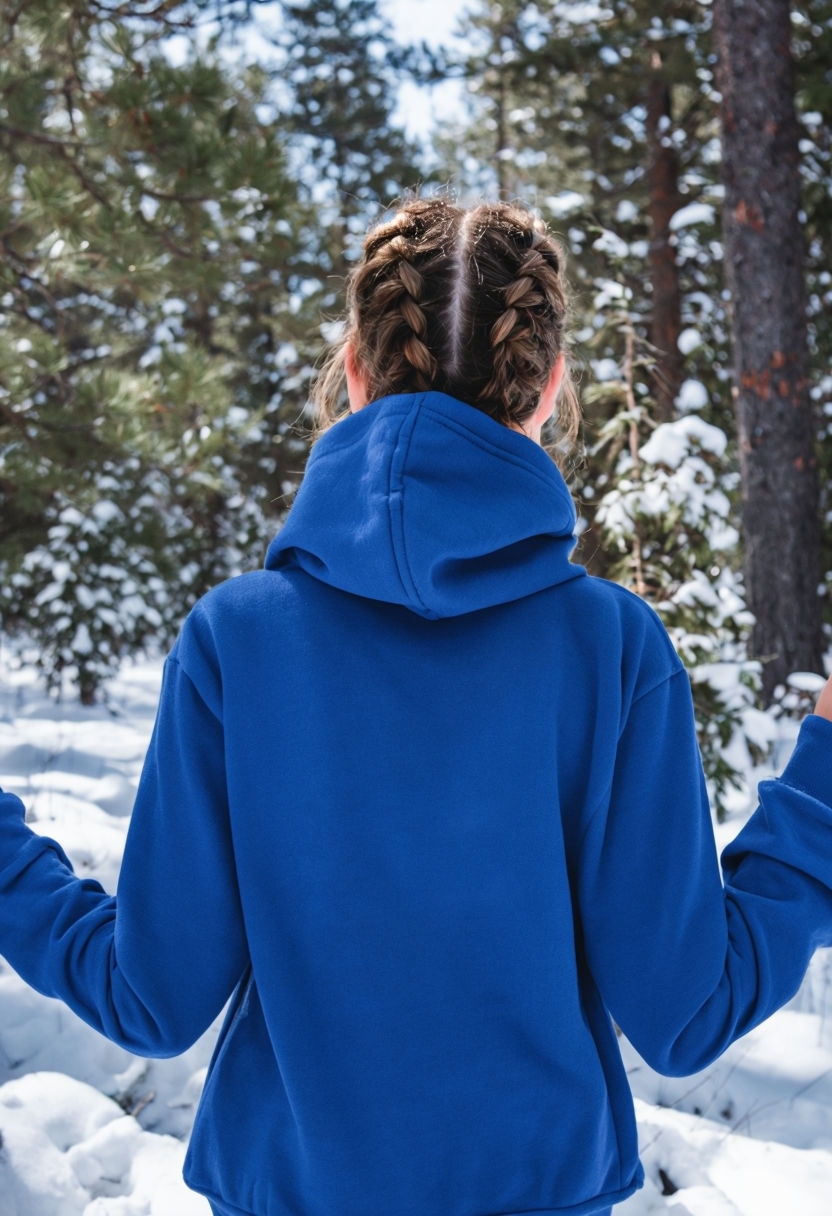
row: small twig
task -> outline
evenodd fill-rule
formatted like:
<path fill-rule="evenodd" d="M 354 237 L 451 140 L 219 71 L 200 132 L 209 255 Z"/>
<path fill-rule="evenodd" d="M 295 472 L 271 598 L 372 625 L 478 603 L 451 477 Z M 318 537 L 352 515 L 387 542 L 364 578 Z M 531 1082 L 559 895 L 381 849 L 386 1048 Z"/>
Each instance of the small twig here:
<path fill-rule="evenodd" d="M 136 1105 L 130 1108 L 128 1112 L 132 1117 L 137 1118 L 140 1113 L 155 1099 L 155 1091 L 151 1090 L 146 1093 Z"/>
<path fill-rule="evenodd" d="M 636 476 L 640 479 L 643 465 L 639 453 L 640 441 L 638 429 L 638 408 L 635 397 L 634 388 L 635 348 L 635 336 L 632 326 L 628 325 L 625 332 L 625 351 L 624 386 L 628 412 L 630 416 L 629 427 L 629 445 Z M 646 596 L 647 587 L 644 577 L 642 543 L 637 522 L 634 519 L 633 551 L 635 583 L 634 590 L 640 596 Z"/>

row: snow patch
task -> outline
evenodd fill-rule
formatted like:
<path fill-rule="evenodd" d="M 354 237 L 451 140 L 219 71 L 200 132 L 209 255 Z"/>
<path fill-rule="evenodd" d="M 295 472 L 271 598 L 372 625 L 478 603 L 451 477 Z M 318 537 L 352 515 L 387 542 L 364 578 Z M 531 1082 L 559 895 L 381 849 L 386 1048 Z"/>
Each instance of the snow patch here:
<path fill-rule="evenodd" d="M 682 383 L 676 402 L 678 410 L 682 413 L 692 413 L 704 409 L 707 405 L 709 400 L 707 391 L 702 383 L 696 380 L 688 379 Z"/>
<path fill-rule="evenodd" d="M 702 203 L 692 203 L 682 208 L 673 215 L 669 224 L 671 231 L 677 231 L 696 224 L 713 223 L 715 218 L 715 209 L 712 204 Z"/>

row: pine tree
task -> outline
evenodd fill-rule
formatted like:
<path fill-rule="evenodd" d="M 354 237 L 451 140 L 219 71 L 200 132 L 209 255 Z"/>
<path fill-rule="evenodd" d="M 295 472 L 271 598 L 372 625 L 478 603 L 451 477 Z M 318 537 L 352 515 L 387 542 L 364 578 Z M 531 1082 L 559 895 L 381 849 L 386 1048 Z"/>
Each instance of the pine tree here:
<path fill-rule="evenodd" d="M 592 353 L 592 369 L 620 376 L 625 358 L 620 329 L 607 304 L 614 299 L 651 353 L 639 363 L 636 396 L 651 403 L 653 421 L 668 420 L 696 399 L 716 424 L 732 430 L 733 420 L 725 383 L 728 357 L 718 244 L 718 126 L 714 109 L 708 11 L 686 0 L 657 9 L 645 0 L 595 7 L 507 0 L 472 9 L 469 31 L 471 50 L 467 61 L 477 112 L 469 132 L 451 134 L 458 147 L 476 146 L 490 165 L 499 164 L 502 190 L 536 204 L 555 229 L 564 232 L 575 289 L 578 345 Z M 605 425 L 610 398 L 602 393 L 586 403 L 589 435 Z M 590 494 L 612 471 L 591 461 L 580 481 Z M 586 548 L 595 569 L 605 569 L 590 541 Z"/>
<path fill-rule="evenodd" d="M 832 52 L 832 0 L 810 0 L 795 6 L 792 15 L 793 56 L 796 74 L 796 98 L 800 125 L 803 225 L 804 230 L 810 391 L 820 438 L 818 447 L 821 500 L 821 519 L 826 522 L 821 567 L 825 573 L 825 601 L 827 626 L 830 620 L 830 594 L 832 590 L 832 502 L 829 489 L 832 478 L 832 352 L 832 329 L 828 322 L 832 306 L 832 80 L 828 69 Z"/>
<path fill-rule="evenodd" d="M 419 151 L 394 121 L 399 84 L 409 56 L 397 44 L 376 0 L 282 0 L 278 27 L 272 36 L 276 59 L 268 66 L 277 87 L 284 96 L 282 124 L 298 179 L 318 213 L 318 235 L 326 238 L 312 250 L 316 272 L 332 289 L 332 275 L 343 275 L 349 266 L 349 251 L 380 212 L 420 180 Z"/>
<path fill-rule="evenodd" d="M 815 422 L 808 387 L 808 354 L 798 126 L 790 42 L 790 6 L 788 0 L 760 0 L 752 7 L 717 1 L 714 10 L 723 146 L 725 261 L 733 315 L 734 384 L 743 477 L 743 523 L 748 599 L 755 617 L 752 650 L 763 662 L 764 690 L 768 698 L 793 670 L 821 670 L 821 621 L 818 595 L 820 546 Z"/>
<path fill-rule="evenodd" d="M 565 232 L 574 292 L 574 341 L 593 369 L 582 385 L 588 452 L 574 484 L 584 527 L 578 556 L 595 572 L 617 578 L 646 598 L 661 612 L 691 673 L 706 768 L 718 806 L 723 807 L 736 770 L 723 753 L 727 742 L 741 749 L 759 674 L 742 650 L 751 620 L 743 605 L 738 533 L 729 520 L 739 487 L 727 377 L 727 328 L 721 302 L 718 201 L 718 130 L 713 95 L 709 24 L 703 6 L 682 2 L 661 8 L 647 3 L 616 3 L 600 9 L 564 4 L 494 4 L 474 10 L 479 38 L 468 63 L 483 113 L 475 127 L 476 139 L 492 139 L 491 154 L 502 166 L 504 189 L 536 203 L 549 223 Z M 499 107 L 487 93 L 496 62 L 503 75 Z M 501 27 L 497 17 L 508 9 L 511 21 Z M 499 27 L 503 42 L 495 49 L 492 36 Z M 501 129 L 494 116 L 498 107 L 505 117 Z"/>
<path fill-rule="evenodd" d="M 288 466 L 302 462 L 297 452 L 282 460 L 269 413 L 299 413 L 298 395 L 279 383 L 274 354 L 297 311 L 297 276 L 291 269 L 296 201 L 277 131 L 258 119 L 264 81 L 255 72 L 232 73 L 211 45 L 176 65 L 167 53 L 170 31 L 186 27 L 194 5 L 121 6 L 118 19 L 85 4 L 48 3 L 19 7 L 3 31 L 0 58 L 0 384 L 0 612 L 7 631 L 24 631 L 36 640 L 38 660 L 56 686 L 67 671 L 87 701 L 124 654 L 152 640 L 164 642 L 197 595 L 232 570 L 261 560 L 265 515 L 274 517 Z"/>

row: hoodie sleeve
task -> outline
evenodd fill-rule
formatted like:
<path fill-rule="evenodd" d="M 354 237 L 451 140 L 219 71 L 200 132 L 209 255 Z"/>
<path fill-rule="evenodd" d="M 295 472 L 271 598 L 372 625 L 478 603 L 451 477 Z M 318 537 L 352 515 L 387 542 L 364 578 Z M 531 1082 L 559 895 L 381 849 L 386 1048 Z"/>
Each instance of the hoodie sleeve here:
<path fill-rule="evenodd" d="M 760 783 L 758 809 L 725 854 L 720 876 L 687 676 L 679 671 L 633 703 L 619 745 L 609 800 L 590 822 L 582 846 L 579 899 L 586 955 L 593 977 L 612 1016 L 647 1062 L 665 1075 L 686 1075 L 699 1070 L 795 994 L 816 946 L 832 944 L 832 723 L 813 715 L 804 722 L 794 754 L 780 779 Z"/>
<path fill-rule="evenodd" d="M 0 950 L 22 978 L 42 993 L 63 999 L 78 1015 L 110 1039 L 139 1054 L 160 1057 L 183 1051 L 212 1023 L 248 964 L 236 878 L 225 789 L 222 724 L 174 655 L 166 664 L 158 713 L 131 820 L 116 896 L 109 896 L 95 880 L 77 878 L 60 845 L 25 826 L 22 802 L 11 794 L 0 794 Z"/>

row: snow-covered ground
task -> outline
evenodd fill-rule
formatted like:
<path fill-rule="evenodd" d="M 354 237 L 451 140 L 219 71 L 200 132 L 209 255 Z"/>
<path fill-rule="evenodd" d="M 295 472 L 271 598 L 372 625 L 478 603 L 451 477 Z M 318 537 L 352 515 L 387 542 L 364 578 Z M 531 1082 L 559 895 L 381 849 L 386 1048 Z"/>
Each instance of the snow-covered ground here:
<path fill-rule="evenodd" d="M 0 960 L 0 1216 L 210 1216 L 206 1202 L 188 1191 L 179 1177 L 186 1141 L 217 1030 L 216 1026 L 182 1057 L 165 1061 L 143 1061 L 109 1044 L 59 1004 L 33 992 Z M 671 1211 L 677 1216 L 828 1216 L 832 1208 L 832 955 L 825 951 L 816 957 L 801 991 L 790 1006 L 732 1048 L 716 1065 L 693 1077 L 670 1081 L 651 1072 L 626 1043 L 622 1045 L 637 1104 L 643 1158 L 648 1178 L 645 1189 L 616 1209 L 616 1216 L 638 1216 Z M 158 661 L 129 664 L 109 689 L 107 704 L 90 709 L 46 699 L 28 669 L 17 670 L 0 655 L 0 786 L 22 795 L 37 828 L 61 840 L 79 870 L 114 888 L 136 782 L 153 719 L 161 669 Z M 741 826 L 742 813 L 718 832 L 722 842 Z"/>

